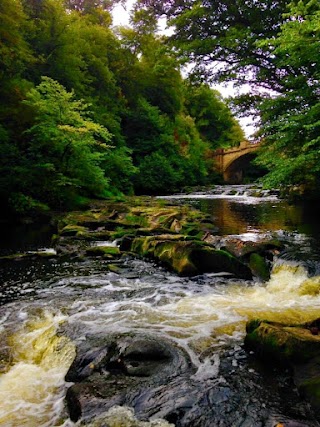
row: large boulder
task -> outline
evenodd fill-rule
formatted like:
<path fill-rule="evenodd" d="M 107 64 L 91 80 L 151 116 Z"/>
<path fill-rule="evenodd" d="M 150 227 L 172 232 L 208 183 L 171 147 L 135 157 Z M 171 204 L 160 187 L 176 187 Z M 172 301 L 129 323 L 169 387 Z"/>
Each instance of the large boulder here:
<path fill-rule="evenodd" d="M 266 257 L 272 258 L 274 254 L 278 254 L 282 250 L 284 249 L 284 245 L 279 241 L 275 239 L 269 239 L 265 238 L 258 241 L 247 241 L 237 238 L 225 238 L 224 241 L 221 245 L 222 249 L 226 250 L 235 256 L 239 258 L 248 259 L 252 253 L 256 253 Z"/>
<path fill-rule="evenodd" d="M 193 365 L 185 351 L 165 339 L 142 335 L 125 334 L 116 336 L 108 336 L 103 338 L 89 337 L 78 345 L 76 358 L 66 376 L 66 380 L 75 383 L 68 390 L 66 397 L 67 405 L 71 419 L 76 422 L 81 418 L 86 421 L 93 419 L 116 405 L 133 407 L 138 414 L 150 416 L 149 412 L 154 411 L 156 406 L 155 399 L 166 401 L 171 411 L 175 403 L 169 386 L 173 382 L 184 382 L 194 371 Z M 159 387 L 164 391 L 158 392 Z"/>
<path fill-rule="evenodd" d="M 182 276 L 190 276 L 212 272 L 216 273 L 221 272 L 231 273 L 237 277 L 245 279 L 252 279 L 252 274 L 250 268 L 225 251 L 218 250 L 200 241 L 194 240 L 187 240 L 182 236 L 175 236 L 162 235 L 158 236 L 152 236 L 145 238 L 140 237 L 133 240 L 131 248 L 132 251 L 142 256 L 149 256 L 159 261 Z"/>

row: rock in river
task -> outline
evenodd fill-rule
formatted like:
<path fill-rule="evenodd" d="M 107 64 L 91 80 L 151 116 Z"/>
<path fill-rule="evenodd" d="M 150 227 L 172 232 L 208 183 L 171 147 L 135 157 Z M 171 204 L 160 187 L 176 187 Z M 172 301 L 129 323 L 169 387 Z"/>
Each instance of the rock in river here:
<path fill-rule="evenodd" d="M 70 417 L 74 422 L 80 419 L 89 420 L 104 412 L 115 405 L 124 405 L 133 407 L 140 417 L 148 417 L 160 407 L 166 407 L 169 412 L 175 408 L 176 402 L 173 396 L 174 391 L 185 383 L 194 370 L 189 358 L 185 351 L 163 338 L 126 334 L 117 336 L 110 336 L 103 338 L 89 337 L 78 346 L 76 358 L 66 376 L 66 380 L 75 382 L 68 390 L 66 398 Z M 188 392 L 183 399 L 189 399 Z"/>

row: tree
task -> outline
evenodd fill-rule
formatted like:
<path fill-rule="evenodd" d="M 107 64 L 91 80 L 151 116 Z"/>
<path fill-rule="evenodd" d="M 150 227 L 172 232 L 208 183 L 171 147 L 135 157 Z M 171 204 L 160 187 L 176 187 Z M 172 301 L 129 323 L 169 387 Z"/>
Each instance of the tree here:
<path fill-rule="evenodd" d="M 106 196 L 109 188 L 108 179 L 101 165 L 111 148 L 108 144 L 111 139 L 111 134 L 102 126 L 90 120 L 87 110 L 87 105 L 82 101 L 76 100 L 73 92 L 68 92 L 57 82 L 47 77 L 43 77 L 39 86 L 29 92 L 25 104 L 34 111 L 35 123 L 26 133 L 29 138 L 27 146 L 27 157 L 30 167 L 28 179 L 31 188 L 24 188 L 25 191 L 30 191 L 32 197 L 37 198 L 41 201 L 48 202 L 50 206 L 66 205 L 73 196 L 78 194 L 100 197 Z"/>
<path fill-rule="evenodd" d="M 23 74 L 26 68 L 32 64 L 34 60 L 31 49 L 26 40 L 25 34 L 27 27 L 27 17 L 25 14 L 20 0 L 2 0 L 0 3 L 0 123 L 9 128 L 18 124 L 13 123 L 17 113 L 18 104 L 23 98 L 28 84 L 23 78 Z"/>
<path fill-rule="evenodd" d="M 208 85 L 200 84 L 196 85 L 186 84 L 186 100 L 185 102 L 188 113 L 194 118 L 196 126 L 202 138 L 206 140 L 210 145 L 212 149 L 216 149 L 222 147 L 226 148 L 231 146 L 235 146 L 244 140 L 244 134 L 240 126 L 233 116 L 231 111 L 223 100 L 219 92 L 211 89 Z"/>
<path fill-rule="evenodd" d="M 258 46 L 257 41 L 274 36 L 280 28 L 283 21 L 283 14 L 286 10 L 289 0 L 224 0 L 220 1 L 212 0 L 168 0 L 164 1 L 156 0 L 139 0 L 136 8 L 145 9 L 159 16 L 165 16 L 169 25 L 174 28 L 174 33 L 170 38 L 170 40 L 183 58 L 188 62 L 194 64 L 198 78 L 208 81 L 208 79 L 217 81 L 224 80 L 237 80 L 239 84 L 247 82 L 259 83 L 261 86 L 276 89 L 279 77 L 277 70 L 272 61 L 272 46 Z M 265 79 L 267 73 L 269 79 Z"/>
<path fill-rule="evenodd" d="M 320 7 L 318 1 L 301 1 L 291 9 L 288 21 L 282 27 L 278 37 L 264 42 L 272 44 L 274 49 L 274 61 L 282 76 L 280 82 L 284 89 L 282 94 L 266 99 L 261 106 L 262 116 L 262 135 L 265 140 L 265 147 L 263 153 L 258 160 L 260 164 L 267 167 L 270 171 L 265 180 L 268 185 L 290 184 L 303 183 L 309 186 L 316 186 L 320 176 L 319 152 L 320 148 L 320 60 L 319 56 L 320 46 Z"/>
<path fill-rule="evenodd" d="M 24 13 L 20 0 L 2 0 L 0 4 L 0 82 L 21 74 L 27 64 L 32 58 L 30 49 L 24 38 L 23 28 L 26 27 L 26 16 Z"/>
<path fill-rule="evenodd" d="M 224 0 L 220 2 L 212 0 L 169 0 L 162 2 L 155 0 L 139 0 L 138 7 L 153 10 L 157 16 L 165 15 L 170 25 L 174 26 L 175 32 L 171 39 L 181 56 L 195 64 L 199 79 L 224 80 L 233 80 L 240 85 L 245 82 L 250 83 L 252 89 L 250 94 L 241 97 L 235 103 L 241 112 L 248 111 L 252 108 L 261 115 L 261 136 L 264 140 L 264 151 L 259 160 L 260 164 L 269 168 L 270 172 L 265 181 L 269 185 L 307 182 L 311 186 L 319 177 L 318 157 L 319 141 L 319 13 L 320 3 L 316 0 L 261 0 Z"/>
<path fill-rule="evenodd" d="M 71 10 L 75 10 L 84 13 L 91 13 L 96 9 L 100 9 L 110 11 L 117 3 L 121 3 L 124 4 L 126 0 L 65 0 L 65 4 L 68 9 Z"/>

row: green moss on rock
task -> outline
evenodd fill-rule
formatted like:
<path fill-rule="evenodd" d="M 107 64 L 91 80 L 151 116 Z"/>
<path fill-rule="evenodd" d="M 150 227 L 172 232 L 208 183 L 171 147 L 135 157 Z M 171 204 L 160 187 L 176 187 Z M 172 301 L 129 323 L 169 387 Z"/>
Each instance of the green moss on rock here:
<path fill-rule="evenodd" d="M 249 262 L 249 266 L 253 274 L 254 275 L 263 280 L 266 281 L 270 279 L 270 270 L 265 258 L 260 255 L 256 253 L 252 253 L 250 256 Z"/>
<path fill-rule="evenodd" d="M 134 239 L 131 247 L 131 251 L 137 253 L 138 255 L 151 257 L 161 262 L 181 275 L 188 276 L 211 272 L 225 272 L 234 274 L 236 277 L 248 279 L 252 278 L 251 270 L 227 252 L 215 249 L 200 241 L 188 241 L 181 235 L 171 236 L 167 235 L 161 236 L 150 236 L 145 238 L 141 237 Z"/>
<path fill-rule="evenodd" d="M 255 326 L 252 322 L 247 328 L 247 334 L 245 338 L 245 343 L 246 347 L 255 351 L 262 358 L 269 361 L 284 363 L 292 362 L 304 362 L 320 354 L 320 335 L 313 335 L 309 328 L 301 326 L 288 326 L 270 322 L 258 321 Z"/>
<path fill-rule="evenodd" d="M 106 258 L 112 258 L 120 255 L 120 251 L 118 247 L 106 246 L 95 246 L 88 248 L 86 251 L 86 255 L 91 256 L 102 256 Z"/>
<path fill-rule="evenodd" d="M 83 226 L 70 224 L 71 225 L 66 225 L 65 228 L 64 226 L 60 232 L 60 236 L 75 236 L 79 233 L 83 233 L 87 231 L 87 228 Z"/>

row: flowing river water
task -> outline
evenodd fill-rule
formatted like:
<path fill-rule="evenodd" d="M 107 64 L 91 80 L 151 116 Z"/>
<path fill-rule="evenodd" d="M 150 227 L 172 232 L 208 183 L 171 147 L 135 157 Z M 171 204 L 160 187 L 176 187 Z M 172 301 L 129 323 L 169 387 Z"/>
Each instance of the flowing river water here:
<path fill-rule="evenodd" d="M 186 351 L 195 367 L 188 382 L 206 391 L 205 397 L 199 397 L 198 408 L 188 415 L 189 421 L 179 425 L 179 418 L 163 420 L 165 413 L 160 407 L 149 420 L 140 421 L 130 408 L 113 407 L 106 412 L 103 426 L 213 426 L 272 427 L 282 423 L 286 426 L 320 426 L 319 418 L 298 394 L 287 370 L 263 366 L 243 349 L 246 321 L 257 317 L 281 322 L 300 323 L 320 317 L 320 296 L 314 286 L 320 274 L 320 229 L 316 206 L 293 206 L 268 193 L 258 197 L 246 187 L 232 186 L 217 188 L 211 192 L 172 196 L 179 203 L 190 203 L 212 215 L 220 236 L 234 235 L 247 240 L 258 240 L 266 235 L 275 237 L 284 242 L 287 247 L 274 264 L 270 280 L 266 283 L 257 280 L 246 281 L 219 274 L 207 274 L 191 278 L 180 277 L 148 261 L 126 257 L 117 262 L 116 269 L 110 270 L 110 261 L 90 260 L 75 262 L 60 261 L 56 258 L 39 261 L 25 260 L 1 266 L 0 309 L 0 427 L 44 427 L 81 425 L 70 420 L 65 409 L 64 398 L 70 383 L 66 383 L 65 376 L 75 355 L 75 344 L 85 339 L 85 334 L 119 334 L 129 332 L 145 333 L 170 340 Z M 8 229 L 7 240 L 2 241 L 2 253 L 20 249 L 38 249 L 47 242 L 47 230 L 27 238 L 26 230 L 18 230 L 17 240 Z M 74 340 L 67 338 L 60 330 L 66 326 L 74 331 Z"/>

